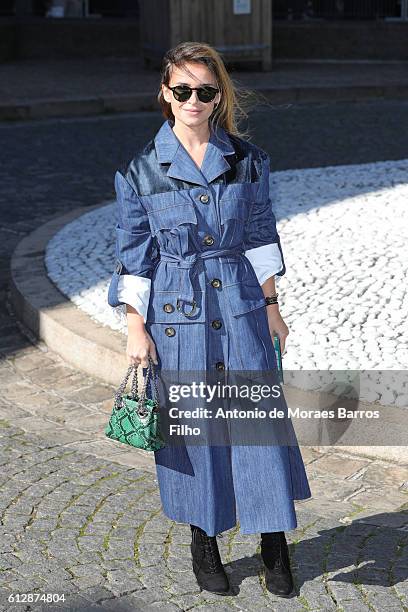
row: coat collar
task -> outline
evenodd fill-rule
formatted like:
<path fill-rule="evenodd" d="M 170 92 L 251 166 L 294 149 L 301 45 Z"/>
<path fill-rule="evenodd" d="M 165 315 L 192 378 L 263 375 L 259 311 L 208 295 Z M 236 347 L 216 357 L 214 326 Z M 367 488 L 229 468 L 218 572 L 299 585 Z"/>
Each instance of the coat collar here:
<path fill-rule="evenodd" d="M 214 130 L 210 127 L 210 137 L 201 168 L 200 170 L 196 164 L 173 131 L 174 122 L 168 118 L 162 125 L 154 139 L 157 156 L 159 163 L 170 163 L 167 173 L 167 176 L 201 185 L 205 187 L 223 173 L 231 168 L 230 163 L 224 157 L 236 153 L 226 131 L 219 126 Z"/>

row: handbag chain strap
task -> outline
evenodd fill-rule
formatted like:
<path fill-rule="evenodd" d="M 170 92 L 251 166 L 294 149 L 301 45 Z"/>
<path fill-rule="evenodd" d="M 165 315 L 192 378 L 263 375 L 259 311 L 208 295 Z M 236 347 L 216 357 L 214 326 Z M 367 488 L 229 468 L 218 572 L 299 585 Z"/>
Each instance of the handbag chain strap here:
<path fill-rule="evenodd" d="M 149 377 L 150 375 L 153 381 L 154 397 L 153 398 L 156 404 L 156 410 L 159 405 L 159 394 L 157 384 L 157 371 L 149 354 L 149 363 L 147 373 L 145 377 L 140 397 L 143 406 L 146 395 L 146 391 Z"/>
<path fill-rule="evenodd" d="M 128 379 L 133 369 L 134 371 L 134 377 L 132 385 L 132 397 L 134 398 L 137 392 L 137 367 L 136 364 L 131 364 L 128 368 L 127 372 L 122 382 L 116 392 L 115 395 L 114 407 L 119 410 L 123 405 L 122 400 L 122 396 L 124 393 L 127 385 Z M 134 385 L 135 378 L 136 380 L 136 384 Z"/>
<path fill-rule="evenodd" d="M 130 375 L 133 370 L 134 373 L 131 388 L 131 395 L 132 399 L 136 400 L 138 393 L 138 388 L 137 365 L 133 363 L 129 365 L 126 375 L 115 394 L 114 408 L 119 409 L 123 406 L 122 399 L 122 395 L 124 394 L 128 381 Z M 143 406 L 146 396 L 146 392 L 149 375 L 152 376 L 155 395 L 155 400 L 158 407 L 159 402 L 158 400 L 159 396 L 157 384 L 157 373 L 154 367 L 152 359 L 149 354 L 149 363 L 142 390 L 139 400 L 141 400 Z"/>

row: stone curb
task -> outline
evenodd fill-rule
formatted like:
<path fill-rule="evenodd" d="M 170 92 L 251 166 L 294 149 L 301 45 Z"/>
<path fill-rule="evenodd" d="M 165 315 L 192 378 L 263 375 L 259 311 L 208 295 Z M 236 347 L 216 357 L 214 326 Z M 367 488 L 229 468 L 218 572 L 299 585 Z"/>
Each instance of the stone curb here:
<path fill-rule="evenodd" d="M 0 121 L 12 121 L 31 120 L 62 117 L 122 113 L 148 111 L 159 112 L 156 99 L 148 92 L 137 94 L 125 94 L 97 97 L 61 99 L 46 99 L 39 101 L 31 101 L 8 104 L 0 104 Z M 265 97 L 265 102 L 271 104 L 359 101 L 382 98 L 391 99 L 406 98 L 408 94 L 408 84 L 404 85 L 321 86 L 309 87 L 278 87 L 272 88 L 252 87 L 253 91 Z"/>
<path fill-rule="evenodd" d="M 57 217 L 41 226 L 18 243 L 11 260 L 11 299 L 18 318 L 40 339 L 53 351 L 75 367 L 110 384 L 119 385 L 127 368 L 126 351 L 126 338 L 106 326 L 99 324 L 78 308 L 60 291 L 47 275 L 44 259 L 47 244 L 54 234 L 71 221 L 94 208 L 101 207 L 99 205 L 78 208 L 62 216 Z"/>
<path fill-rule="evenodd" d="M 17 316 L 28 328 L 52 350 L 73 366 L 106 383 L 118 386 L 122 380 L 128 366 L 125 352 L 126 348 L 126 337 L 119 333 L 95 321 L 71 302 L 56 286 L 47 275 L 44 259 L 47 243 L 61 228 L 83 214 L 108 203 L 104 202 L 96 205 L 78 208 L 64 215 L 55 217 L 38 228 L 19 242 L 12 255 L 11 262 L 10 296 Z M 338 405 L 340 397 L 326 393 L 307 391 L 284 385 L 285 398 L 289 406 L 298 406 L 302 409 L 315 410 Z M 336 445 L 339 449 L 361 456 L 392 461 L 408 466 L 408 446 L 354 446 Z M 387 413 L 387 428 L 389 437 L 397 442 L 404 434 L 400 428 L 407 409 L 391 406 L 382 406 L 365 402 L 348 400 L 341 398 L 341 405 L 351 409 L 370 410 L 378 408 Z M 312 445 L 317 450 L 326 450 L 334 445 L 337 441 L 330 439 L 330 431 L 323 431 L 325 445 L 321 446 Z M 383 420 L 377 425 L 380 432 L 384 426 Z M 296 430 L 296 418 L 294 424 Z"/>

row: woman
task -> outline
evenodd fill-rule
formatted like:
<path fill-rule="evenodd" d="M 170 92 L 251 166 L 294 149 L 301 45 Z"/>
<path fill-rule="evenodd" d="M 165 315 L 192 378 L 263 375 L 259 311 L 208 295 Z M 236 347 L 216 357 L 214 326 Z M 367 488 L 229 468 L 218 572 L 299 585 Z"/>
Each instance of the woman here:
<path fill-rule="evenodd" d="M 124 174 L 117 172 L 115 179 L 118 207 L 116 255 L 117 263 L 109 288 L 108 302 L 113 308 L 126 304 L 128 327 L 127 357 L 129 362 L 147 368 L 149 356 L 161 371 L 200 371 L 204 376 L 246 370 L 276 373 L 276 359 L 272 339 L 273 332 L 278 334 L 283 352 L 288 329 L 280 313 L 276 297 L 274 274 L 285 274 L 285 265 L 269 196 L 269 158 L 265 151 L 241 137 L 236 125 L 237 114 L 242 111 L 232 82 L 218 53 L 205 43 L 185 42 L 170 50 L 164 57 L 159 99 L 165 120 L 157 134 L 130 162 Z M 311 496 L 302 458 L 295 438 L 293 445 L 168 444 L 154 454 L 164 514 L 173 520 L 191 524 L 193 568 L 199 587 L 222 594 L 229 592 L 229 584 L 217 546 L 216 535 L 235 526 L 238 512 L 241 534 L 261 533 L 261 554 L 266 566 L 267 587 L 273 593 L 288 597 L 293 588 L 285 531 L 297 527 L 294 499 L 305 499 Z"/>

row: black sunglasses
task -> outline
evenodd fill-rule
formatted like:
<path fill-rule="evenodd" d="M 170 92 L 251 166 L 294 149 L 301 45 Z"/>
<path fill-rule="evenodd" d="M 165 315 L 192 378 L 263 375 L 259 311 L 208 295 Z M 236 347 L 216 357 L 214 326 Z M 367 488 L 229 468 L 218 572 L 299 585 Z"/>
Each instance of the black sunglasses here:
<path fill-rule="evenodd" d="M 196 88 L 192 88 L 186 85 L 179 85 L 173 87 L 167 86 L 173 93 L 174 97 L 177 101 L 184 102 L 188 100 L 191 96 L 193 90 L 197 91 L 198 99 L 202 102 L 207 103 L 212 101 L 220 89 L 210 86 L 203 86 Z"/>

